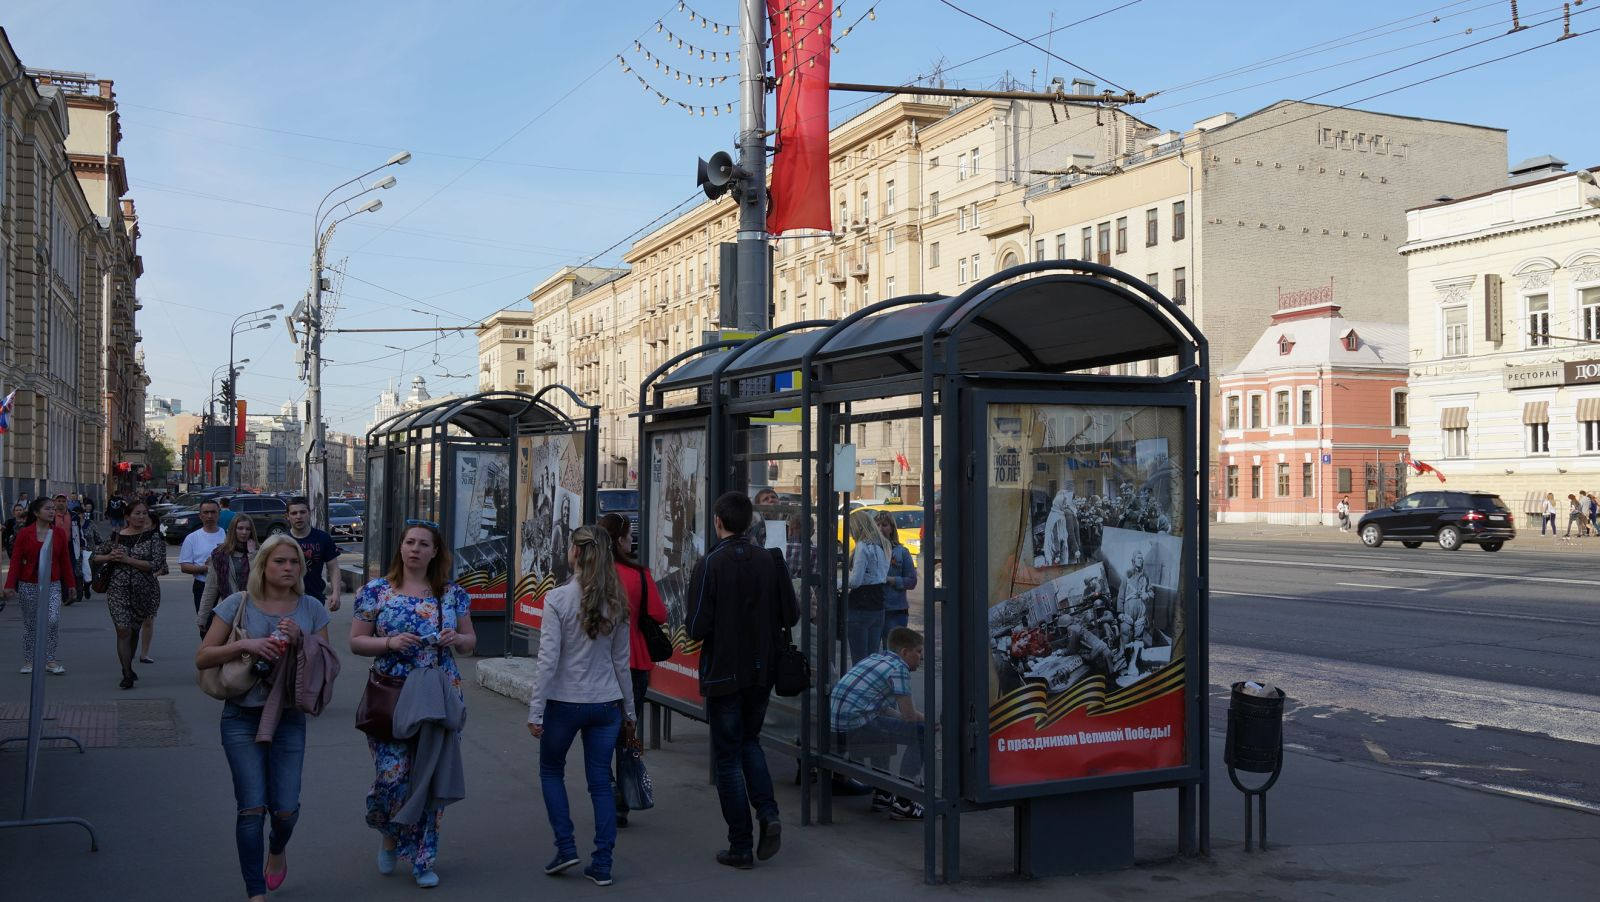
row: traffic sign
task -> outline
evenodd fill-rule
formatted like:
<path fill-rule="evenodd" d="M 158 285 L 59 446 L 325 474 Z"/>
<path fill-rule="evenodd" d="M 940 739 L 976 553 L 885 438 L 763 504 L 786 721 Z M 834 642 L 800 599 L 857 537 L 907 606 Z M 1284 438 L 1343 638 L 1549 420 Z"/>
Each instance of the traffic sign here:
<path fill-rule="evenodd" d="M 1331 463 L 1331 453 L 1323 453 L 1321 456 L 1321 463 L 1325 465 Z"/>

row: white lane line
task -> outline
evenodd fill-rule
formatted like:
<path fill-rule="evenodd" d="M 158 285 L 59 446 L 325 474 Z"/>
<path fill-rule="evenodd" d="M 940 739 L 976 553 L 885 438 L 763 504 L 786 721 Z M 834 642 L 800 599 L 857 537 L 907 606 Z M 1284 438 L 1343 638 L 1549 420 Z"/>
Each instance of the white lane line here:
<path fill-rule="evenodd" d="M 1412 587 L 1372 584 L 1343 582 L 1339 582 L 1334 584 L 1340 586 L 1390 590 L 1419 591 L 1424 591 L 1424 589 L 1419 587 Z"/>
<path fill-rule="evenodd" d="M 1292 561 L 1277 559 L 1236 558 L 1212 556 L 1211 561 L 1218 562 L 1256 564 L 1286 567 L 1299 567 L 1325 569 L 1339 569 L 1389 573 L 1475 578 L 1480 579 L 1544 583 L 1593 587 L 1593 580 L 1485 573 L 1450 570 L 1431 570 L 1411 568 L 1383 567 L 1367 565 Z"/>
<path fill-rule="evenodd" d="M 1497 618 L 1586 627 L 1600 627 L 1600 621 L 1591 621 L 1504 612 L 1403 604 L 1391 604 L 1342 598 L 1331 598 L 1315 596 L 1299 596 L 1253 592 L 1232 591 L 1212 588 L 1210 594 L 1215 595 L 1364 607 L 1403 611 Z"/>

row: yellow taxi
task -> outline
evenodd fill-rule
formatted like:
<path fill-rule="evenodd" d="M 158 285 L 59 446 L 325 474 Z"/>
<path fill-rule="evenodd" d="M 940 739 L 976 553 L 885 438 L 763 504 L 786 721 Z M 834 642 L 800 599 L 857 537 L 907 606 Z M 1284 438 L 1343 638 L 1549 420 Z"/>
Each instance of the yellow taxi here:
<path fill-rule="evenodd" d="M 855 509 L 868 511 L 876 518 L 877 512 L 886 511 L 894 518 L 899 543 L 905 546 L 914 558 L 920 556 L 924 517 L 924 511 L 921 506 L 900 504 L 873 503 L 861 505 Z M 844 525 L 842 522 L 839 531 L 839 541 L 845 542 Z M 853 552 L 853 538 L 845 545 L 847 554 Z"/>

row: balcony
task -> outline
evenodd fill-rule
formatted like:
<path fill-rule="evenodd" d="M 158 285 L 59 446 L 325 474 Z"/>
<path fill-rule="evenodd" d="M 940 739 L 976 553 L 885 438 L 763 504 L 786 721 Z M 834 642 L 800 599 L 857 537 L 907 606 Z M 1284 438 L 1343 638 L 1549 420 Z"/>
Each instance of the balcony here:
<path fill-rule="evenodd" d="M 555 356 L 547 354 L 539 357 L 535 359 L 534 364 L 536 369 L 543 371 L 556 369 L 558 362 Z"/>
<path fill-rule="evenodd" d="M 830 270 L 827 274 L 827 280 L 836 285 L 841 285 L 845 284 L 847 280 L 844 272 L 837 270 Z"/>
<path fill-rule="evenodd" d="M 864 215 L 858 219 L 852 219 L 850 223 L 850 230 L 857 233 L 861 233 L 867 230 L 870 226 L 870 222 Z"/>

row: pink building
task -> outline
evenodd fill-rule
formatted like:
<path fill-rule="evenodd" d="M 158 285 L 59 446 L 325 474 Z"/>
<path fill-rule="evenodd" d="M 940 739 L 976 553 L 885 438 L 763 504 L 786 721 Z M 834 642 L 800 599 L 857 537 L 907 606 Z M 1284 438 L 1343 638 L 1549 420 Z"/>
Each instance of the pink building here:
<path fill-rule="evenodd" d="M 1351 321 L 1341 317 L 1329 287 L 1282 296 L 1269 326 L 1238 366 L 1220 380 L 1218 465 L 1213 486 L 1213 502 L 1219 521 L 1297 524 L 1337 524 L 1335 508 L 1340 498 L 1348 495 L 1353 519 L 1370 508 L 1390 504 L 1405 491 L 1406 466 L 1401 460 L 1408 447 L 1407 412 L 1407 327 L 1401 324 Z"/>

